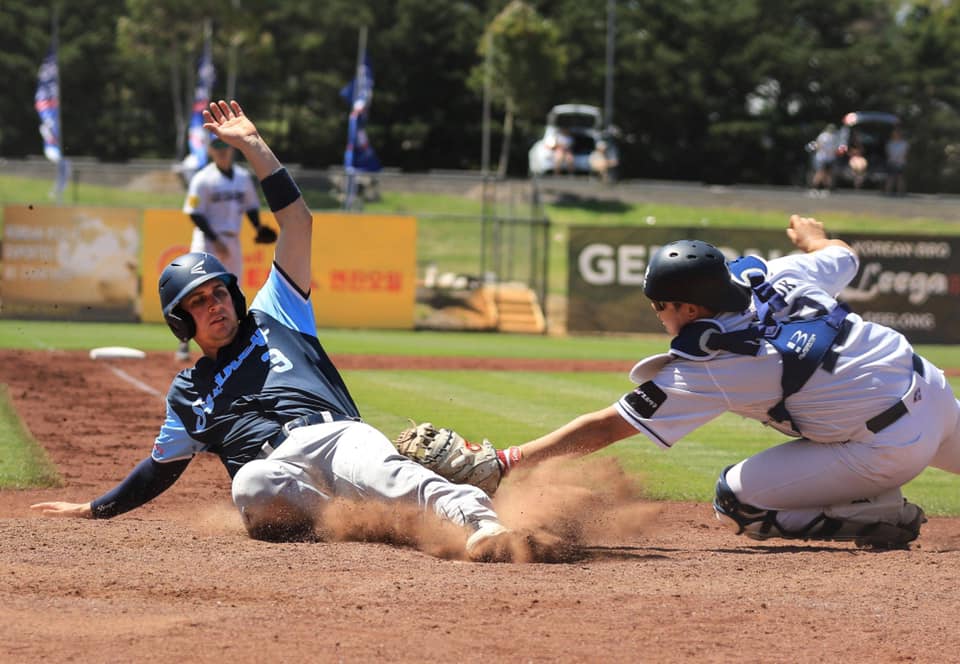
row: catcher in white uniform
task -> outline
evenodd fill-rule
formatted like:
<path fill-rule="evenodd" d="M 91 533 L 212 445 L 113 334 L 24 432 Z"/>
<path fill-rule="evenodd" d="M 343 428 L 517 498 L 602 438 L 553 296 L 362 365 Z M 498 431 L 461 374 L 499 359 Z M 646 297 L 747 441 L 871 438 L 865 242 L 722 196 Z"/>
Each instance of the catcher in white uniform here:
<path fill-rule="evenodd" d="M 717 482 L 714 506 L 718 517 L 739 533 L 758 540 L 773 538 L 853 541 L 867 547 L 900 548 L 917 538 L 925 516 L 921 508 L 903 499 L 900 488 L 929 465 L 960 474 L 960 406 L 941 370 L 915 353 L 907 340 L 893 329 L 864 320 L 834 298 L 857 275 L 858 258 L 845 242 L 828 238 L 818 220 L 792 215 L 786 234 L 803 253 L 770 260 L 748 257 L 727 264 L 719 250 L 703 241 L 687 240 L 667 244 L 650 259 L 643 288 L 672 340 L 670 352 L 641 360 L 629 375 L 638 386 L 609 407 L 579 417 L 549 434 L 516 447 L 491 452 L 498 462 L 481 461 L 482 454 L 474 455 L 481 479 L 489 485 L 518 463 L 530 464 L 549 457 L 588 454 L 639 432 L 666 449 L 694 430 L 727 411 L 762 422 L 795 438 L 723 469 Z M 473 481 L 461 466 L 457 479 Z"/>

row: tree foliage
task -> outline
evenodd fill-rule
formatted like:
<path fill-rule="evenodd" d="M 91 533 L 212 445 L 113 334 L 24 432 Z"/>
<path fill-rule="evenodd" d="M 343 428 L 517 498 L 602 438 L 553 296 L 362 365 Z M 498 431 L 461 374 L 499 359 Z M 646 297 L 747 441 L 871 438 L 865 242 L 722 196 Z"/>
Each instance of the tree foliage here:
<path fill-rule="evenodd" d="M 551 21 L 546 20 L 531 6 L 521 0 L 511 0 L 503 10 L 491 21 L 480 40 L 477 51 L 484 61 L 472 70 L 471 79 L 474 89 L 482 88 L 489 67 L 491 101 L 504 110 L 503 135 L 499 173 L 503 177 L 507 170 L 515 115 L 529 120 L 546 112 L 552 98 L 554 85 L 561 77 L 566 63 L 566 53 L 560 42 L 560 33 Z"/>
<path fill-rule="evenodd" d="M 217 98 L 236 80 L 236 94 L 287 160 L 318 168 L 342 163 L 348 108 L 338 91 L 354 76 L 360 27 L 368 27 L 368 49 L 376 82 L 368 132 L 385 166 L 405 169 L 478 168 L 480 160 L 484 50 L 490 45 L 500 166 L 514 175 L 526 173 L 526 150 L 538 137 L 548 108 L 566 101 L 604 105 L 607 2 L 575 0 L 258 0 L 54 0 L 59 3 L 59 43 L 64 144 L 67 154 L 118 160 L 140 157 L 178 158 L 182 148 L 205 19 L 212 19 Z M 822 126 L 856 109 L 898 112 L 912 146 L 908 174 L 911 190 L 960 191 L 960 5 L 932 0 L 907 3 L 891 0 L 686 0 L 668 2 L 617 1 L 613 119 L 621 141 L 622 176 L 724 182 L 797 183 L 807 161 L 803 147 Z M 49 47 L 52 5 L 6 0 L 0 18 L 0 74 L 8 84 L 0 103 L 0 155 L 14 157 L 42 152 L 33 100 L 38 65 Z"/>

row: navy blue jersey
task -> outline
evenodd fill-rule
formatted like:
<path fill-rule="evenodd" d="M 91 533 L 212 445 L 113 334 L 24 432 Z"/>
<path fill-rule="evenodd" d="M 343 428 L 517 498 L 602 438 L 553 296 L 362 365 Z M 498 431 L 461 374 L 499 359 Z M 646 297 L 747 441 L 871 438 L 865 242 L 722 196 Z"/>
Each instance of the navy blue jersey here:
<path fill-rule="evenodd" d="M 264 442 L 271 440 L 279 433 L 284 423 L 303 415 L 325 410 L 359 418 L 359 412 L 343 380 L 317 339 L 316 325 L 310 303 L 275 264 L 266 282 L 255 298 L 233 342 L 219 350 L 216 361 L 204 357 L 192 368 L 181 371 L 172 383 L 167 396 L 167 416 L 153 447 L 152 459 L 165 462 L 188 458 L 201 451 L 212 452 L 220 457 L 231 477 L 245 464 L 257 456 Z"/>

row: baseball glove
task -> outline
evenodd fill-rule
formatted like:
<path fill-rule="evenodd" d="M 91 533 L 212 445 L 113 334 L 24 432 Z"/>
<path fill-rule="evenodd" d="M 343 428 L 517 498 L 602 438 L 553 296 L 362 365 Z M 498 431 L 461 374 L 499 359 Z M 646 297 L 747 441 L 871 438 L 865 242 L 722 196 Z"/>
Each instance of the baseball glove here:
<path fill-rule="evenodd" d="M 437 428 L 427 421 L 418 425 L 412 422 L 412 426 L 401 432 L 393 442 L 399 453 L 415 461 L 454 483 L 475 485 L 491 496 L 497 491 L 502 475 L 502 470 L 497 457 L 497 451 L 489 441 L 485 439 L 479 444 L 469 442 L 456 432 L 448 428 Z"/>
<path fill-rule="evenodd" d="M 277 241 L 278 235 L 273 229 L 267 226 L 258 226 L 255 243 L 262 244 L 271 244 Z"/>

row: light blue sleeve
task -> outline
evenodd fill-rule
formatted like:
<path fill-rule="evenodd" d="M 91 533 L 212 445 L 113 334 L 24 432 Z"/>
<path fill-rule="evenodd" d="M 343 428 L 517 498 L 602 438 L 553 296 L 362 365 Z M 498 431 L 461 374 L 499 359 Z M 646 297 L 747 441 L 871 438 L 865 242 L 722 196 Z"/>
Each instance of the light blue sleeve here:
<path fill-rule="evenodd" d="M 151 456 L 157 462 L 166 462 L 191 458 L 197 453 L 205 450 L 205 445 L 189 436 L 183 423 L 173 410 L 168 402 L 165 420 L 158 435 L 155 440 Z"/>
<path fill-rule="evenodd" d="M 316 336 L 317 332 L 315 319 L 312 306 L 308 298 L 304 297 L 288 280 L 274 263 L 265 283 L 254 299 L 251 308 L 261 311 L 276 319 L 289 328 L 299 332 Z"/>

